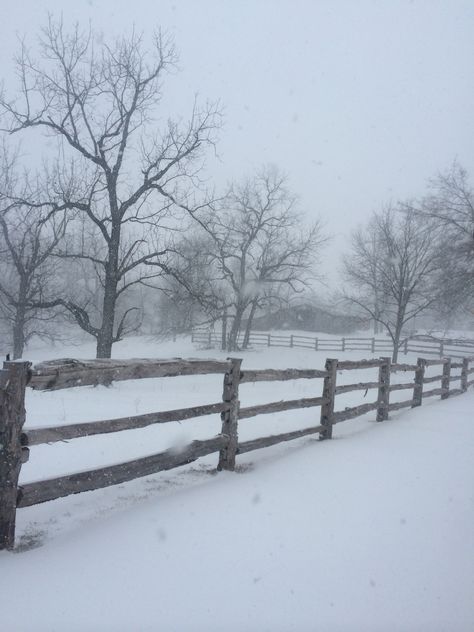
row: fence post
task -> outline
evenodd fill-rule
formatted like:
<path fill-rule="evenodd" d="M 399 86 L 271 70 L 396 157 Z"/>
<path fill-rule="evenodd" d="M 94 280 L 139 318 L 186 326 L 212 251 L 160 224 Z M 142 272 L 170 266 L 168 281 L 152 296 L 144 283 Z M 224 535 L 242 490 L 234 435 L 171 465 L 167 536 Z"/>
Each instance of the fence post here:
<path fill-rule="evenodd" d="M 461 391 L 466 392 L 468 387 L 467 386 L 468 376 L 469 360 L 466 356 L 462 361 L 461 378 Z"/>
<path fill-rule="evenodd" d="M 194 331 L 192 328 L 191 333 L 191 341 L 193 344 L 194 340 Z"/>
<path fill-rule="evenodd" d="M 267 342 L 267 346 L 270 347 L 271 345 L 271 335 L 269 332 Z"/>
<path fill-rule="evenodd" d="M 371 343 L 371 353 L 374 354 L 375 352 L 375 338 L 372 338 Z"/>
<path fill-rule="evenodd" d="M 319 435 L 319 440 L 332 439 L 332 429 L 334 413 L 336 380 L 337 378 L 337 371 L 338 359 L 327 359 L 325 365 L 325 369 L 328 374 L 324 379 L 322 396 L 325 400 L 321 407 L 320 425 L 324 426 L 324 428 Z"/>
<path fill-rule="evenodd" d="M 439 353 L 440 357 L 443 357 L 444 353 L 444 341 L 440 341 L 440 346 Z"/>
<path fill-rule="evenodd" d="M 293 348 L 293 335 L 290 335 L 290 347 Z"/>
<path fill-rule="evenodd" d="M 212 334 L 211 330 L 209 330 L 208 339 L 208 346 L 211 347 L 212 343 Z"/>
<path fill-rule="evenodd" d="M 345 349 L 345 337 L 342 337 L 342 350 L 344 353 Z"/>
<path fill-rule="evenodd" d="M 240 376 L 240 370 L 242 359 L 233 358 L 229 358 L 231 365 L 230 370 L 224 374 L 223 393 L 222 400 L 228 407 L 221 413 L 222 425 L 222 434 L 229 436 L 229 444 L 219 452 L 218 470 L 226 470 L 233 471 L 235 468 L 235 461 L 238 445 L 239 386 Z"/>
<path fill-rule="evenodd" d="M 408 351 L 408 344 L 409 340 L 407 337 L 404 342 L 404 355 L 407 355 Z"/>
<path fill-rule="evenodd" d="M 26 416 L 24 400 L 26 386 L 29 376 L 30 362 L 4 362 L 3 369 L 0 373 L 0 550 L 14 548 L 16 511 L 19 475 L 22 463 L 27 461 L 29 449 L 21 447 L 21 432 Z"/>
<path fill-rule="evenodd" d="M 318 337 L 316 337 L 315 340 L 315 351 L 318 351 Z"/>
<path fill-rule="evenodd" d="M 415 371 L 414 385 L 413 396 L 413 400 L 412 407 L 422 406 L 423 383 L 426 363 L 426 360 L 422 358 L 418 358 L 417 363 L 417 368 Z"/>
<path fill-rule="evenodd" d="M 376 421 L 379 422 L 388 420 L 390 387 L 390 377 L 391 359 L 388 357 L 381 358 L 382 362 L 379 368 L 379 383 L 377 405 L 377 412 Z"/>
<path fill-rule="evenodd" d="M 446 358 L 443 365 L 443 370 L 441 384 L 442 393 L 441 394 L 441 399 L 447 399 L 449 396 L 450 379 L 451 367 L 451 358 Z"/>

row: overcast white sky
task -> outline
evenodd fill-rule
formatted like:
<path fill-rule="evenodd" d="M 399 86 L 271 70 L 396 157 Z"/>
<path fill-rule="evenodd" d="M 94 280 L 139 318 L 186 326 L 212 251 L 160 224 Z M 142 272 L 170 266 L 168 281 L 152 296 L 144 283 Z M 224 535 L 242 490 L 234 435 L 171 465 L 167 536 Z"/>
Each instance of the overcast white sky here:
<path fill-rule="evenodd" d="M 148 33 L 159 25 L 173 34 L 180 53 L 181 73 L 169 79 L 169 93 L 176 108 L 185 114 L 196 91 L 204 98 L 221 99 L 225 109 L 225 122 L 218 147 L 220 160 L 209 163 L 218 186 L 232 178 L 238 178 L 271 161 L 290 174 L 292 189 L 300 196 L 302 208 L 325 219 L 328 231 L 338 236 L 334 246 L 339 252 L 343 243 L 342 235 L 386 201 L 422 194 L 427 179 L 457 159 L 474 175 L 474 0 L 172 0 L 1 0 L 0 44 L 1 74 L 11 86 L 13 56 L 19 34 L 32 44 L 48 11 L 63 16 L 66 22 L 91 20 L 94 27 L 112 36 L 133 26 Z"/>

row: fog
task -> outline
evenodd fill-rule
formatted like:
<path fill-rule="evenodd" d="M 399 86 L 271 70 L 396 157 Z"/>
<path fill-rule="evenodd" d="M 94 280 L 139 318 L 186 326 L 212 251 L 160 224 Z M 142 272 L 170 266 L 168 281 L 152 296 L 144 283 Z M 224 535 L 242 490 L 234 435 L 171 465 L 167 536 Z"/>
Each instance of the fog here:
<path fill-rule="evenodd" d="M 398 2 L 344 1 L 200 1 L 105 0 L 69 2 L 57 0 L 27 0 L 4 3 L 3 19 L 0 25 L 0 53 L 6 86 L 13 85 L 13 58 L 20 36 L 33 45 L 40 25 L 45 23 L 48 12 L 63 16 L 66 25 L 78 20 L 87 27 L 88 20 L 108 37 L 135 29 L 149 35 L 159 26 L 174 37 L 180 56 L 180 71 L 168 79 L 165 88 L 167 111 L 189 114 L 195 92 L 203 99 L 220 99 L 225 115 L 215 158 L 210 155 L 206 175 L 217 187 L 250 173 L 264 163 L 274 163 L 288 173 L 292 187 L 306 213 L 322 217 L 329 233 L 335 236 L 332 247 L 338 254 L 344 247 L 347 231 L 387 201 L 422 195 L 427 179 L 457 160 L 471 173 L 474 161 L 472 150 L 474 90 L 471 62 L 474 51 L 474 5 L 468 1 L 402 1 Z M 332 277 L 331 266 L 325 265 L 325 272 Z"/>

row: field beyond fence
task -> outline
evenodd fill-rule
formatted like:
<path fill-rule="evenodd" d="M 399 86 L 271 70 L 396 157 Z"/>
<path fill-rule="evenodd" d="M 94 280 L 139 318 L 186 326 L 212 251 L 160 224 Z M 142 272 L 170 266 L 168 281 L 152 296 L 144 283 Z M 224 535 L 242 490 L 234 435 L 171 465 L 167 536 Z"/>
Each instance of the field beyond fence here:
<path fill-rule="evenodd" d="M 474 354 L 455 362 L 449 357 L 438 359 L 419 358 L 415 364 L 392 363 L 388 357 L 354 361 L 327 358 L 324 369 L 272 369 L 246 370 L 241 359 L 231 358 L 225 361 L 185 359 L 157 360 L 62 360 L 45 362 L 31 367 L 30 362 L 5 362 L 0 373 L 0 549 L 14 548 L 16 509 L 49 501 L 72 494 L 99 489 L 188 464 L 203 456 L 218 452 L 217 470 L 234 470 L 238 455 L 309 435 L 318 435 L 321 440 L 331 439 L 334 425 L 374 411 L 378 422 L 386 421 L 390 412 L 405 408 L 421 406 L 425 398 L 438 396 L 443 399 L 464 393 L 474 382 L 469 376 L 474 373 Z M 201 375 L 223 374 L 223 391 L 220 400 L 205 405 L 91 422 L 26 429 L 25 389 L 54 390 L 103 384 L 121 380 Z M 221 433 L 211 439 L 194 441 L 181 450 L 170 450 L 118 464 L 40 481 L 19 485 L 21 465 L 29 460 L 31 446 L 146 427 L 152 425 L 193 419 L 220 412 L 222 422 Z M 238 438 L 238 422 L 242 419 L 289 410 L 320 407 L 319 423 L 306 428 L 241 442 Z M 246 407 L 239 407 L 239 384 L 295 380 L 322 379 L 321 393 L 318 397 L 283 400 Z M 377 391 L 372 402 L 336 410 L 337 396 L 351 391 Z M 337 384 L 337 377 L 340 372 L 371 369 L 378 369 L 377 379 L 362 382 L 355 379 L 351 384 Z M 398 372 L 412 374 L 412 381 L 391 384 L 391 375 Z M 410 393 L 405 401 L 390 402 L 390 393 L 405 390 Z M 426 367 L 442 367 L 441 374 L 425 376 Z M 425 390 L 425 385 L 437 383 L 436 387 Z"/>

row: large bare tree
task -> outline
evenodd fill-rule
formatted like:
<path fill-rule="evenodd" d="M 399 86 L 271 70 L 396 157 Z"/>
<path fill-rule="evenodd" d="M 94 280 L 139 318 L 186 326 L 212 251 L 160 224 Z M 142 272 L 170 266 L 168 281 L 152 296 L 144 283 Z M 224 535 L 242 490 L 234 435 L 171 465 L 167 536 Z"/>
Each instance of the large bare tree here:
<path fill-rule="evenodd" d="M 438 275 L 440 268 L 440 257 L 433 234 L 413 211 L 388 208 L 376 213 L 365 227 L 357 230 L 353 233 L 351 250 L 344 260 L 344 275 L 346 283 L 344 295 L 347 300 L 384 327 L 393 341 L 393 362 L 397 361 L 403 327 L 419 314 L 434 304 L 438 295 Z"/>
<path fill-rule="evenodd" d="M 7 131 L 12 134 L 38 129 L 57 140 L 56 165 L 51 171 L 48 197 L 37 201 L 36 208 L 49 208 L 50 215 L 65 210 L 72 214 L 74 228 L 84 230 L 80 245 L 74 240 L 65 241 L 57 254 L 72 260 L 87 262 L 91 273 L 97 275 L 101 288 L 101 306 L 98 314 L 90 311 L 88 303 L 75 292 L 52 301 L 48 305 L 63 305 L 73 315 L 80 327 L 97 339 L 97 357 L 110 357 L 112 345 L 127 331 L 131 308 L 121 309 L 119 304 L 127 290 L 138 283 L 149 282 L 162 272 L 161 263 L 168 252 L 166 235 L 177 225 L 173 214 L 179 200 L 192 209 L 193 192 L 202 163 L 204 147 L 214 143 L 220 116 L 217 104 L 207 104 L 200 108 L 195 100 L 189 119 L 185 122 L 169 120 L 164 124 L 158 125 L 164 76 L 176 66 L 176 52 L 171 41 L 158 34 L 148 51 L 141 36 L 134 33 L 109 44 L 91 30 L 84 33 L 77 27 L 68 32 L 62 24 L 51 19 L 42 31 L 39 50 L 32 55 L 23 45 L 16 62 L 19 79 L 19 97 L 12 100 L 3 95 L 0 100 Z M 153 262 L 154 268 L 144 266 Z"/>

